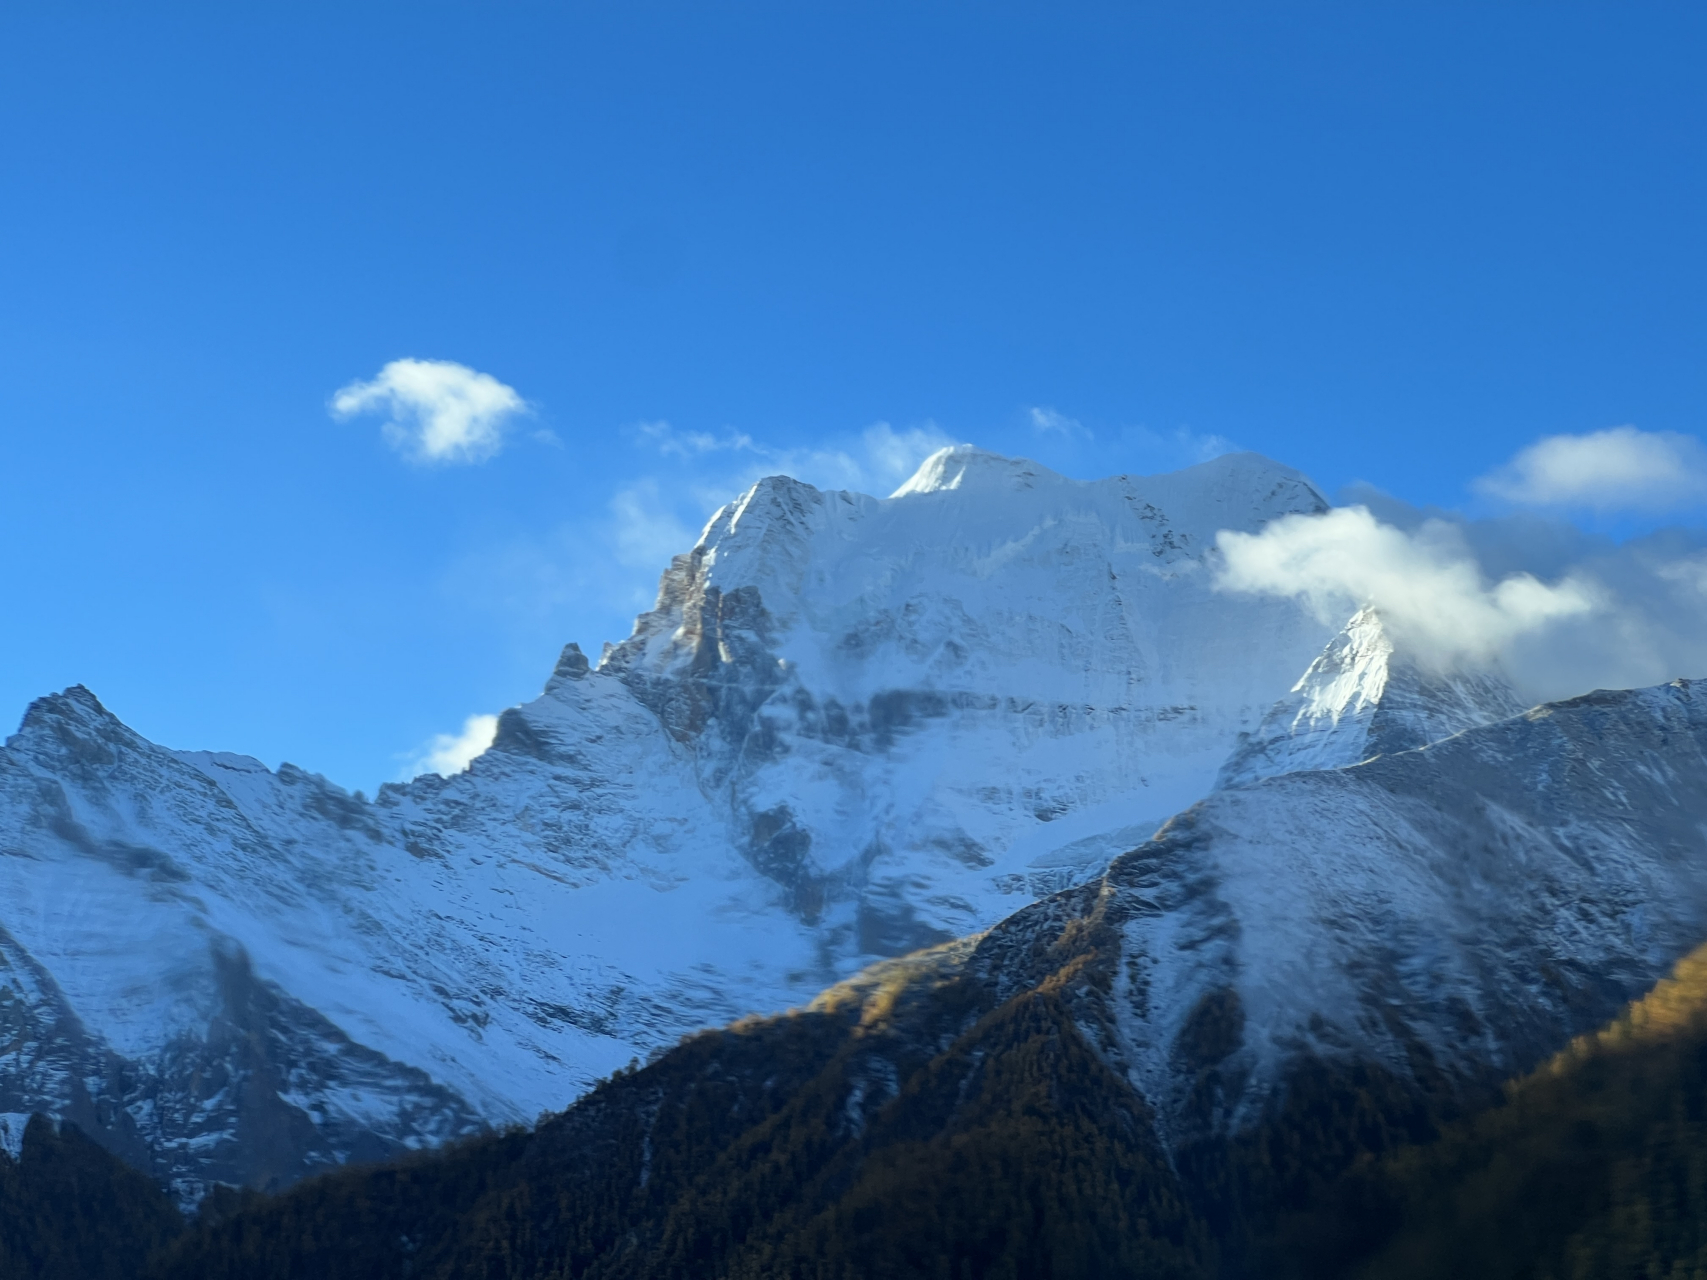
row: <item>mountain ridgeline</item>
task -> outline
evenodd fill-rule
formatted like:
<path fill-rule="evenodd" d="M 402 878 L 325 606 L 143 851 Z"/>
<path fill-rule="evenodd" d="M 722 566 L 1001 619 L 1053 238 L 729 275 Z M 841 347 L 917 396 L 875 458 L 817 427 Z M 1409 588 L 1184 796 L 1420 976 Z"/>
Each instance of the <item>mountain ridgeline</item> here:
<path fill-rule="evenodd" d="M 1366 609 L 1335 632 L 1292 604 L 1217 591 L 1215 533 L 1324 509 L 1302 476 L 1245 454 L 1170 476 L 1074 483 L 1027 462 L 946 449 L 887 500 L 768 479 L 722 511 L 663 575 L 657 606 L 595 664 L 571 646 L 536 701 L 504 713 L 493 747 L 464 774 L 352 795 L 298 769 L 148 744 L 80 688 L 35 703 L 0 758 L 0 1243 L 24 1274 L 132 1277 L 1033 1277 L 1694 1276 L 1703 1251 L 1707 959 L 1680 961 L 1707 939 L 1707 687 L 1686 680 L 1525 708 L 1499 674 L 1419 665 Z M 113 1227 L 90 1237 L 77 1214 L 86 1199 Z"/>

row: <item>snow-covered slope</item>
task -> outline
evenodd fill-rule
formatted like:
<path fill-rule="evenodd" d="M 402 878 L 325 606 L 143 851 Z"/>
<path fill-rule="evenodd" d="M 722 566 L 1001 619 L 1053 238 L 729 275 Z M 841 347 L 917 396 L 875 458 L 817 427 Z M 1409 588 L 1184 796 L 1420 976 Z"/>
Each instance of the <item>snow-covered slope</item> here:
<path fill-rule="evenodd" d="M 1215 533 L 1326 505 L 1302 476 L 1252 455 L 1234 455 L 1170 476 L 1073 482 L 1028 462 L 958 448 L 941 452 L 886 501 L 770 478 L 716 514 L 699 543 L 664 573 L 657 607 L 594 668 L 571 646 L 539 699 L 503 714 L 494 746 L 463 775 L 385 787 L 372 803 L 286 765 L 275 773 L 244 757 L 158 748 L 124 727 L 82 688 L 36 702 L 0 756 L 0 1112 L 67 1114 L 193 1193 L 199 1180 L 282 1181 L 329 1161 L 415 1144 L 567 1103 L 592 1079 L 697 1027 L 795 1004 L 873 958 L 988 926 L 1040 894 L 1084 880 L 1212 786 L 1220 764 L 1329 637 L 1289 603 L 1219 594 L 1212 587 Z"/>
<path fill-rule="evenodd" d="M 1006 994 L 1083 963 L 1072 989 L 1087 1036 L 1150 1102 L 1162 1137 L 1174 1146 L 1246 1126 L 1308 1060 L 1373 1062 L 1417 1084 L 1488 1083 L 1533 1066 L 1646 990 L 1707 935 L 1707 688 L 1682 680 L 1658 688 L 1590 694 L 1350 767 L 1291 772 L 1215 793 L 1113 863 L 1101 879 L 1025 908 L 982 938 L 968 961 L 944 948 L 946 965 L 975 964 Z"/>

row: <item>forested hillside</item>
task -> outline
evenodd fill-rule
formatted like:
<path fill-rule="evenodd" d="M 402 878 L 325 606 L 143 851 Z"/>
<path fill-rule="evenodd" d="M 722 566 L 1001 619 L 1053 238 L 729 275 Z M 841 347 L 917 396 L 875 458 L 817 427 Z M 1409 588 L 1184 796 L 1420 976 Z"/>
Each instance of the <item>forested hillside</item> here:
<path fill-rule="evenodd" d="M 28 1123 L 17 1159 L 0 1150 L 0 1277 L 13 1280 L 131 1280 L 158 1249 L 185 1229 L 181 1218 L 162 1190 L 68 1124 L 59 1130 L 39 1115 Z"/>
<path fill-rule="evenodd" d="M 1316 1065 L 1293 1076 L 1286 1105 L 1237 1141 L 1199 1144 L 1166 1158 L 1140 1100 L 1093 1052 L 1072 1012 L 1077 996 L 1100 980 L 1093 937 L 1062 941 L 1038 962 L 1063 961 L 1033 987 L 995 1002 L 959 956 L 940 954 L 897 963 L 799 1013 L 695 1036 L 651 1066 L 619 1074 L 575 1107 L 532 1130 L 493 1135 L 393 1165 L 338 1171 L 276 1196 L 224 1193 L 182 1229 L 165 1197 L 73 1129 L 32 1124 L 20 1163 L 0 1156 L 0 1261 L 7 1276 L 177 1280 L 391 1277 L 557 1278 L 858 1277 L 1328 1276 L 1564 1280 L 1604 1276 L 1696 1277 L 1707 1269 L 1707 947 L 1604 1030 L 1581 1040 L 1476 1112 L 1449 1120 L 1450 1097 L 1409 1091 L 1381 1073 Z M 1195 1035 L 1213 1041 L 1224 1011 L 1205 1011 Z M 957 1018 L 960 1033 L 931 1044 L 925 1032 Z"/>
<path fill-rule="evenodd" d="M 1396 1235 L 1360 1275 L 1393 1280 L 1455 1275 L 1570 1280 L 1592 1277 L 1661 1277 L 1688 1280 L 1707 1275 L 1707 951 L 1704 946 L 1605 1030 L 1578 1040 L 1542 1069 L 1508 1087 L 1503 1103 L 1447 1130 L 1438 1141 L 1390 1160 L 1361 1190 L 1394 1212 Z"/>

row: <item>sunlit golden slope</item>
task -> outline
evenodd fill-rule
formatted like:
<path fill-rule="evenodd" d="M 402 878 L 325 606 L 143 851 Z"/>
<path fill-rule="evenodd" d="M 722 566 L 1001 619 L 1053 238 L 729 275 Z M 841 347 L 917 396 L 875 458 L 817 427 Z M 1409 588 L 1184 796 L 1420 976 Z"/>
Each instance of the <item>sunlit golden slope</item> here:
<path fill-rule="evenodd" d="M 1705 945 L 1682 960 L 1672 974 L 1602 1030 L 1579 1038 L 1533 1074 L 1508 1085 L 1504 1104 L 1447 1131 L 1439 1140 L 1391 1161 L 1345 1202 L 1384 1208 L 1402 1224 L 1391 1242 L 1360 1274 L 1392 1280 L 1408 1277 L 1531 1277 L 1535 1280 L 1585 1280 L 1589 1277 L 1660 1277 L 1678 1280 L 1707 1276 L 1707 950 Z"/>

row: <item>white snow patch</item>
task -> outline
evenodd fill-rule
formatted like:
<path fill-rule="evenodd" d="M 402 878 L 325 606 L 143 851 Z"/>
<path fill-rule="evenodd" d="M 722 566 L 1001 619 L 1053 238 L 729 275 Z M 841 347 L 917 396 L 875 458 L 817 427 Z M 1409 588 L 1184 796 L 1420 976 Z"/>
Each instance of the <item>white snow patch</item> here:
<path fill-rule="evenodd" d="M 4 1151 L 13 1160 L 20 1159 L 24 1134 L 30 1115 L 23 1113 L 0 1112 L 0 1151 Z"/>

